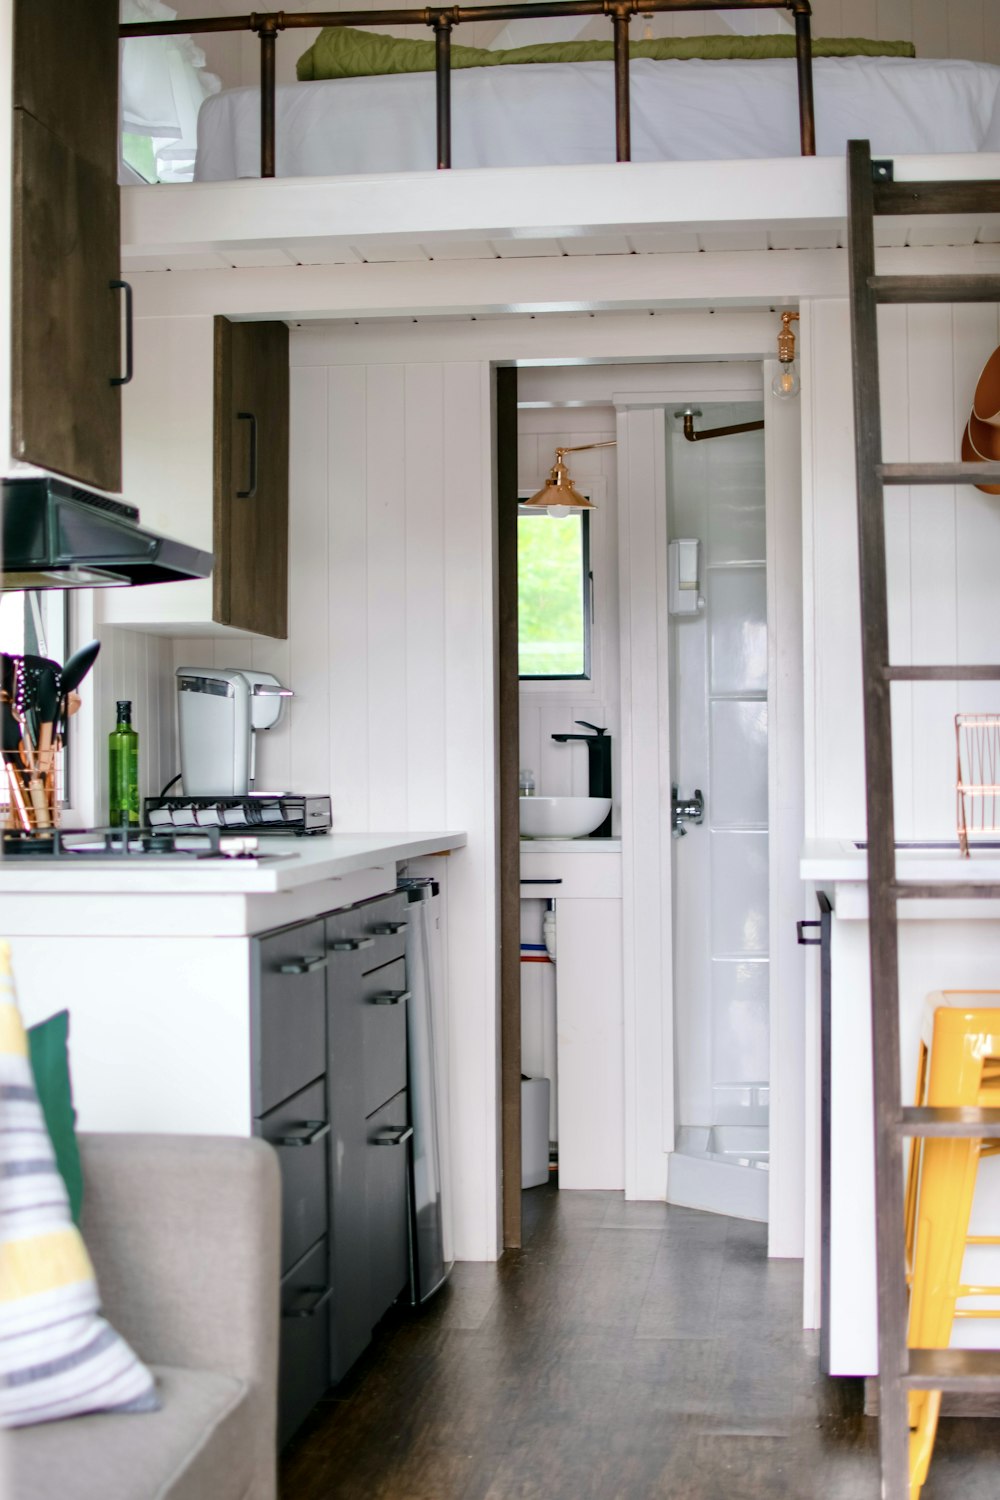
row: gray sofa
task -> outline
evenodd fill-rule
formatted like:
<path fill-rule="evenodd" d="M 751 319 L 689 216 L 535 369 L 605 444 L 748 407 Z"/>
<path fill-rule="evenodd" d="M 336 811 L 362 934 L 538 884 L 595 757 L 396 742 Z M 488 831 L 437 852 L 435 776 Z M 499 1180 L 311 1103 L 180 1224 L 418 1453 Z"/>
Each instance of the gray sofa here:
<path fill-rule="evenodd" d="M 83 1134 L 80 1139 L 86 1183 L 82 1230 L 97 1273 L 105 1315 L 156 1373 L 163 1410 L 146 1414 L 89 1416 L 17 1430 L 7 1435 L 11 1500 L 275 1500 L 280 1208 L 279 1172 L 274 1151 L 258 1140 L 212 1137 Z"/>

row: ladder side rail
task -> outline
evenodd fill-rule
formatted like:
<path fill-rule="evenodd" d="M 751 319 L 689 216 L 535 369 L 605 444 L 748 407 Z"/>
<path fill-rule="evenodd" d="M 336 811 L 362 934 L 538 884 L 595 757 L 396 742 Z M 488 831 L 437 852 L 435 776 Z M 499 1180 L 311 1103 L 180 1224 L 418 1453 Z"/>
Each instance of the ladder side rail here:
<path fill-rule="evenodd" d="M 869 142 L 848 143 L 848 228 L 862 642 L 874 1112 L 880 1433 L 883 1500 L 909 1500 L 909 1448 L 907 1395 L 902 1380 L 906 1367 L 907 1304 L 904 1274 L 903 1148 L 896 1125 L 900 1108 L 900 1064 L 898 958 L 890 684 L 884 672 L 889 660 L 885 529 L 882 483 L 877 471 L 882 459 L 876 297 L 869 283 L 875 272 L 873 183 Z"/>

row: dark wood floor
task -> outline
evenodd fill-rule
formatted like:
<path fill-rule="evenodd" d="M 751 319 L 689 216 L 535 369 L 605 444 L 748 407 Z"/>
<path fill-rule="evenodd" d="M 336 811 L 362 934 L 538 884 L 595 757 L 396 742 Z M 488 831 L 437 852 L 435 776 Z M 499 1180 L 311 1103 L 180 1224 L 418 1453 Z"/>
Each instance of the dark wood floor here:
<path fill-rule="evenodd" d="M 494 1265 L 459 1264 L 447 1288 L 419 1315 L 392 1316 L 352 1375 L 322 1403 L 284 1454 L 280 1500 L 766 1500 L 878 1500 L 875 1422 L 862 1416 L 860 1383 L 822 1380 L 817 1371 L 817 1338 L 801 1331 L 801 1265 L 767 1261 L 765 1227 L 657 1204 L 626 1204 L 618 1193 L 559 1193 L 552 1185 L 525 1194 L 525 1248 Z M 1000 1422 L 944 1421 L 923 1500 L 995 1500 L 1000 1493 Z"/>

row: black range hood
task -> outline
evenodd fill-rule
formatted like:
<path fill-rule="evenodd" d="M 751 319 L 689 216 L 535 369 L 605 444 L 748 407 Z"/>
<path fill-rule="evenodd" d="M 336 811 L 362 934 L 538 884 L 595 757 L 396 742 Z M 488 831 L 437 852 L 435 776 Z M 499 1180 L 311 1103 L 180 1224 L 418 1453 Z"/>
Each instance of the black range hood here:
<path fill-rule="evenodd" d="M 137 508 L 49 476 L 24 478 L 5 478 L 2 482 L 2 568 L 0 586 L 10 589 L 123 586 L 194 580 L 210 575 L 214 555 L 140 527 Z"/>

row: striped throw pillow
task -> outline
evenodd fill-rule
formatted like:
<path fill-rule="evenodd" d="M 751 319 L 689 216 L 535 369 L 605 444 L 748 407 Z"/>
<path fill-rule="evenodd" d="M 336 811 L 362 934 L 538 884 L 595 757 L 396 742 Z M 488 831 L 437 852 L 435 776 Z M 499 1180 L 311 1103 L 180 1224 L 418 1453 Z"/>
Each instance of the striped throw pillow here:
<path fill-rule="evenodd" d="M 99 1314 L 99 1296 L 93 1269 L 82 1239 L 72 1221 L 65 1186 L 59 1172 L 35 1088 L 24 1027 L 16 1001 L 8 944 L 0 941 L 0 1426 L 17 1427 L 88 1413 L 147 1411 L 159 1408 L 153 1378 L 124 1341 Z"/>

